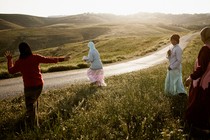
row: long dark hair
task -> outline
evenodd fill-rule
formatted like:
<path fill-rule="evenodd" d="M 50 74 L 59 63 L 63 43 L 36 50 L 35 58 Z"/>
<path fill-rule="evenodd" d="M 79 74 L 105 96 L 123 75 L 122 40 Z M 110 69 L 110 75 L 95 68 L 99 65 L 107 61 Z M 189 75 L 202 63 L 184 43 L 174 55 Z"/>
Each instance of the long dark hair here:
<path fill-rule="evenodd" d="M 32 55 L 32 52 L 30 47 L 27 43 L 23 42 L 19 44 L 19 50 L 20 54 L 19 59 L 23 59 L 28 57 L 28 56 Z"/>

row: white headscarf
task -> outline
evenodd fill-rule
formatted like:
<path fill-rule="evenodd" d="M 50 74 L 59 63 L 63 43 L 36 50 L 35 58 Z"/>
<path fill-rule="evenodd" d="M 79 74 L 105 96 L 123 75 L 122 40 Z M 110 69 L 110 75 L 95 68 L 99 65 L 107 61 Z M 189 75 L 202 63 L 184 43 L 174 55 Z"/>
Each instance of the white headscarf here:
<path fill-rule="evenodd" d="M 95 49 L 95 45 L 91 40 L 88 44 L 88 46 L 90 49 L 90 51 L 94 51 L 96 48 Z"/>

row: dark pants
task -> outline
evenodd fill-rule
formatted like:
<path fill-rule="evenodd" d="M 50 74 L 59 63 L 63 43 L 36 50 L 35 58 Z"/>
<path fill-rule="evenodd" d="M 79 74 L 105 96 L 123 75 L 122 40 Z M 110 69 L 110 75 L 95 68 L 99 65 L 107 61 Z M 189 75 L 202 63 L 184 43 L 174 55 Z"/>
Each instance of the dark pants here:
<path fill-rule="evenodd" d="M 36 114 L 37 114 L 38 104 L 38 98 L 40 95 L 42 91 L 43 87 L 43 85 L 39 86 L 37 86 L 28 88 L 24 88 L 25 99 L 26 109 L 26 121 L 27 125 L 32 126 L 33 128 L 34 124 L 38 125 L 38 118 Z"/>

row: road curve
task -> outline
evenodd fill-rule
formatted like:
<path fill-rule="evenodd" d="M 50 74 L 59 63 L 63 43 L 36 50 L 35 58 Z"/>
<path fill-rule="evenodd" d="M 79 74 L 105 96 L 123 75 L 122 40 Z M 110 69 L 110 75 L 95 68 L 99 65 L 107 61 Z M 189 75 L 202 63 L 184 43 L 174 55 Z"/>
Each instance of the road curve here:
<path fill-rule="evenodd" d="M 172 45 L 169 45 L 149 55 L 134 60 L 118 63 L 108 65 L 104 65 L 105 77 L 107 77 L 135 71 L 151 67 L 152 66 L 159 64 L 165 61 L 166 61 L 166 53 L 168 49 Z M 78 82 L 88 82 L 86 74 L 87 69 L 81 69 L 79 70 L 74 70 L 58 72 L 50 73 L 45 73 L 43 74 L 44 84 L 44 90 L 54 89 L 70 85 L 71 84 Z M 20 77 L 16 77 L 18 78 L 15 78 L 0 80 L 0 100 L 6 99 L 19 96 L 23 94 L 23 85 L 22 78 Z M 193 33 L 195 34 L 189 34 L 182 37 L 181 37 L 180 41 L 180 45 L 183 50 L 186 47 L 189 42 L 197 33 Z"/>

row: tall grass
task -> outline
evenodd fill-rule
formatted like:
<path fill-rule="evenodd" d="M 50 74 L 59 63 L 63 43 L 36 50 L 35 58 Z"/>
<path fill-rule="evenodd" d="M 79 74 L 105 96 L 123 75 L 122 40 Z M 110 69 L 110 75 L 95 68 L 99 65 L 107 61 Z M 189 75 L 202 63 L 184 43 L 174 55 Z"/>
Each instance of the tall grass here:
<path fill-rule="evenodd" d="M 86 84 L 78 84 L 78 83 L 62 89 L 46 91 L 40 97 L 40 106 L 39 111 L 40 127 L 39 129 L 31 130 L 24 125 L 24 113 L 25 109 L 23 97 L 16 98 L 11 100 L 5 100 L 0 102 L 0 139 L 73 139 L 89 140 L 95 139 L 99 140 L 104 139 L 139 139 L 185 139 L 187 134 L 183 128 L 183 118 L 179 113 L 175 114 L 171 108 L 172 102 L 171 98 L 166 97 L 163 92 L 167 66 L 167 63 L 165 63 L 148 69 L 122 75 L 110 77 L 105 79 L 107 83 L 108 87 L 98 88 L 85 83 Z M 194 39 L 183 52 L 183 80 L 190 74 L 195 59 L 202 44 L 199 38 Z"/>

